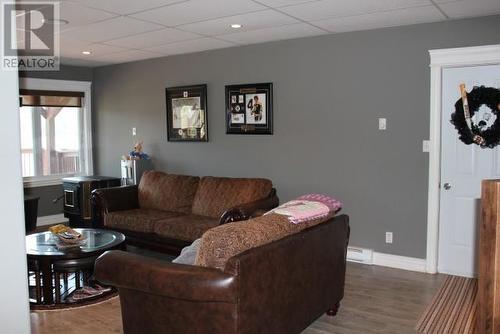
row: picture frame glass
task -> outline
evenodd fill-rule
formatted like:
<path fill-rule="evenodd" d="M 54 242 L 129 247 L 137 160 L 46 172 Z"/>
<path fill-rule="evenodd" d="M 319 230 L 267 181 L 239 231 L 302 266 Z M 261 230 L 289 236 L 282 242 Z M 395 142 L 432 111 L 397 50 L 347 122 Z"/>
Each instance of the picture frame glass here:
<path fill-rule="evenodd" d="M 272 109 L 273 105 L 272 100 L 273 97 L 272 92 L 273 88 L 272 83 L 262 83 L 258 84 L 254 84 L 234 85 L 226 86 L 226 134 L 273 134 L 273 116 Z"/>
<path fill-rule="evenodd" d="M 206 85 L 196 85 L 198 86 L 174 87 L 166 89 L 167 111 L 167 132 L 169 141 L 208 141 L 206 97 Z"/>

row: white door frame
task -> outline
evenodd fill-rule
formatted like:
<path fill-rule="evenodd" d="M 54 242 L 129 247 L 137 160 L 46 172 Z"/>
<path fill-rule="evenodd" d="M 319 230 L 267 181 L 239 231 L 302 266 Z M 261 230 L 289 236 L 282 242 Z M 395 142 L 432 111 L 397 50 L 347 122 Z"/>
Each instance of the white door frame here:
<path fill-rule="evenodd" d="M 430 57 L 431 79 L 430 104 L 430 135 L 428 196 L 427 237 L 426 271 L 429 273 L 437 273 L 439 232 L 440 188 L 441 137 L 441 89 L 443 69 L 447 68 L 471 66 L 500 64 L 500 45 L 485 46 L 432 50 L 429 51 Z"/>

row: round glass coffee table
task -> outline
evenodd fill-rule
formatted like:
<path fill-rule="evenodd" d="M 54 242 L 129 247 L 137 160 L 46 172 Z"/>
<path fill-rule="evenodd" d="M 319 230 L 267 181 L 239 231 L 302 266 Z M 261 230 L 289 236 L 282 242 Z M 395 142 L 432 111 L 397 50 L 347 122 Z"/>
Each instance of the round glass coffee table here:
<path fill-rule="evenodd" d="M 77 273 L 81 270 L 93 270 L 93 265 L 96 258 L 107 250 L 116 249 L 123 249 L 124 245 L 125 237 L 122 233 L 110 230 L 85 228 L 81 229 L 77 228 L 75 230 L 82 234 L 85 240 L 84 244 L 79 246 L 67 248 L 58 248 L 57 237 L 50 232 L 44 232 L 31 234 L 26 236 L 26 248 L 28 260 L 28 270 L 41 274 L 41 285 L 38 287 L 41 291 L 41 297 L 37 304 L 48 305 L 54 305 L 54 293 L 58 298 L 60 293 L 59 286 L 54 287 L 53 280 L 58 267 L 64 272 L 71 271 Z M 60 284 L 55 278 L 56 285 Z"/>

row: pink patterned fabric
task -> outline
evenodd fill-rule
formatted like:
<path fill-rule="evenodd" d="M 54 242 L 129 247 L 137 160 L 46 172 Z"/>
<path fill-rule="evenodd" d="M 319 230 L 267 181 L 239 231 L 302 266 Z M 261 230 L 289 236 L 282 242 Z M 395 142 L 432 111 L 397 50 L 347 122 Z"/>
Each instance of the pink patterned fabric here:
<path fill-rule="evenodd" d="M 308 194 L 300 197 L 296 200 L 289 201 L 270 211 L 265 214 L 273 213 L 286 216 L 290 222 L 297 224 L 331 216 L 332 216 L 342 208 L 342 203 L 334 198 L 329 196 L 317 194 Z"/>
<path fill-rule="evenodd" d="M 337 212 L 341 209 L 343 205 L 341 202 L 334 198 L 330 196 L 321 194 L 309 194 L 301 196 L 296 200 L 303 200 L 314 201 L 322 203 L 326 205 L 332 211 L 336 213 Z"/>

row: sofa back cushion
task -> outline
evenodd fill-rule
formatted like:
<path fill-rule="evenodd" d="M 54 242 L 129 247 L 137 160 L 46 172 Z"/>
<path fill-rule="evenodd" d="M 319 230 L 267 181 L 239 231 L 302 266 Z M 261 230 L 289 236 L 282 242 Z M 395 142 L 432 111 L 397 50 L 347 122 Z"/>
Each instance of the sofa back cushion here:
<path fill-rule="evenodd" d="M 240 221 L 226 224 L 215 227 L 209 230 L 203 234 L 199 250 L 195 262 L 196 265 L 224 270 L 227 262 L 230 258 L 250 249 L 264 245 L 283 238 L 329 220 L 334 214 L 298 224 L 291 223 L 287 216 L 271 213 L 245 221 Z"/>
<path fill-rule="evenodd" d="M 148 171 L 143 174 L 138 189 L 138 197 L 140 208 L 152 209 L 185 213 L 190 213 L 193 202 L 199 183 L 199 177 L 182 175 L 169 174 L 157 171 Z"/>
<path fill-rule="evenodd" d="M 269 179 L 249 178 L 234 178 L 212 177 L 203 177 L 201 180 L 193 202 L 192 213 L 198 215 L 218 218 L 227 210 L 235 206 L 251 202 L 265 198 L 269 195 L 272 189 L 272 183 Z"/>

